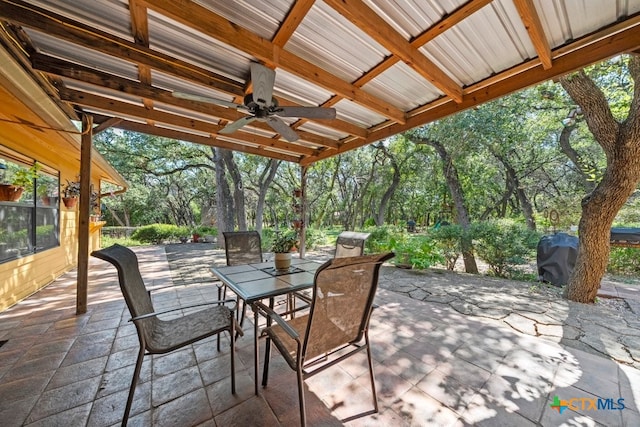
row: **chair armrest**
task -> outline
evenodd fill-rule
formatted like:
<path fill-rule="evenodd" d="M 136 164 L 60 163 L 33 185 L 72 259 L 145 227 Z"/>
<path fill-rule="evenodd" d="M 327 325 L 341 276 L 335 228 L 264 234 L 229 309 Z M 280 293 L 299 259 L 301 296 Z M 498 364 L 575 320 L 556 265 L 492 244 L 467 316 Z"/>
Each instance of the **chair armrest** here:
<path fill-rule="evenodd" d="M 289 336 L 297 341 L 299 340 L 299 336 L 298 332 L 289 325 L 282 317 L 269 307 L 264 304 L 260 302 L 254 304 L 256 304 L 268 317 L 276 322 Z"/>
<path fill-rule="evenodd" d="M 236 303 L 236 299 L 227 299 L 205 303 L 197 304 L 175 308 L 157 312 L 153 312 L 131 318 L 129 321 L 132 322 L 143 319 L 160 315 L 177 311 L 182 310 L 204 306 L 214 305 L 218 305 L 223 303 L 232 302 Z M 232 310 L 236 310 L 234 306 Z"/>

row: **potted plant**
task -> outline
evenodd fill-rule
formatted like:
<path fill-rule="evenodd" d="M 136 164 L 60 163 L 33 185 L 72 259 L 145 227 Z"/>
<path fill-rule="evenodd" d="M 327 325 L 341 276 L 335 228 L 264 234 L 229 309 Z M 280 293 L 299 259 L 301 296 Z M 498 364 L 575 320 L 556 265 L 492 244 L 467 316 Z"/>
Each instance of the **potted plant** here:
<path fill-rule="evenodd" d="M 67 180 L 67 184 L 63 186 L 61 192 L 62 196 L 62 200 L 64 204 L 67 208 L 71 208 L 75 207 L 78 198 L 80 194 L 80 181 L 71 181 Z"/>
<path fill-rule="evenodd" d="M 274 261 L 276 270 L 288 270 L 291 264 L 291 251 L 298 242 L 298 234 L 293 230 L 288 230 L 286 231 L 276 233 L 272 242 L 271 250 L 274 252 Z"/>
<path fill-rule="evenodd" d="M 10 179 L 5 177 L 7 169 L 6 165 L 2 164 L 2 179 L 6 181 L 0 185 L 0 200 L 7 201 L 15 201 L 19 200 L 25 188 L 31 188 L 40 168 L 40 164 L 36 163 L 29 168 L 20 167 L 14 171 Z"/>
<path fill-rule="evenodd" d="M 42 202 L 43 205 L 48 206 L 52 204 L 57 204 L 57 199 L 58 195 L 55 183 L 45 180 L 38 179 L 37 194 Z"/>

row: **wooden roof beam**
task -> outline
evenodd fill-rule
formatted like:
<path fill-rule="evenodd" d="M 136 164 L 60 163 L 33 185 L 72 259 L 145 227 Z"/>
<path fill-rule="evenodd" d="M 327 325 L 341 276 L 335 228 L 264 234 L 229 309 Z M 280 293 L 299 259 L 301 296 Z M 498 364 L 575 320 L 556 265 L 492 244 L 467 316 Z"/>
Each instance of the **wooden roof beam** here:
<path fill-rule="evenodd" d="M 300 163 L 301 157 L 289 155 L 256 147 L 236 144 L 213 137 L 207 137 L 191 134 L 185 134 L 182 132 L 170 129 L 138 123 L 126 120 L 122 120 L 117 127 L 124 130 L 173 139 L 178 140 L 182 140 L 198 144 L 217 147 L 275 159 L 296 163 Z"/>
<path fill-rule="evenodd" d="M 462 87 L 438 67 L 400 34 L 396 30 L 374 11 L 361 1 L 355 0 L 325 0 L 326 3 L 383 46 L 403 61 L 440 90 L 457 102 L 461 102 L 463 96 Z"/>
<path fill-rule="evenodd" d="M 405 123 L 405 113 L 391 104 L 370 94 L 351 84 L 335 77 L 330 73 L 298 56 L 283 49 L 271 42 L 245 29 L 231 23 L 227 19 L 196 3 L 192 2 L 169 0 L 143 0 L 148 7 L 180 23 L 212 37 L 230 46 L 245 52 L 272 66 L 276 66 L 363 106 L 399 123 Z"/>
<path fill-rule="evenodd" d="M 12 0 L 11 3 L 0 2 L 0 18 L 10 21 L 27 28 L 32 28 L 67 41 L 107 54 L 138 65 L 145 65 L 172 75 L 189 80 L 235 95 L 243 95 L 243 85 L 231 79 L 214 73 L 208 70 L 140 45 L 64 17 L 20 0 Z"/>
<path fill-rule="evenodd" d="M 335 152 L 322 152 L 317 157 L 304 159 L 299 163 L 303 166 L 360 147 L 465 110 L 472 107 L 501 97 L 525 88 L 557 77 L 625 52 L 633 51 L 640 48 L 640 40 L 637 36 L 640 26 L 640 14 L 622 23 L 614 25 L 607 30 L 586 37 L 552 52 L 554 67 L 545 70 L 539 60 L 535 59 L 516 67 L 519 71 L 507 70 L 471 86 L 465 90 L 465 99 L 460 105 L 450 100 L 436 100 L 429 106 L 419 107 L 421 113 L 409 117 L 407 123 L 403 125 L 391 122 L 387 122 L 371 133 L 367 142 L 355 141 L 348 141 Z"/>
<path fill-rule="evenodd" d="M 367 143 L 371 143 L 389 136 L 433 121 L 498 98 L 539 83 L 557 78 L 563 75 L 628 51 L 640 48 L 640 40 L 637 36 L 640 26 L 640 14 L 622 23 L 617 24 L 598 34 L 592 34 L 566 46 L 559 48 L 552 52 L 554 66 L 549 69 L 545 69 L 537 58 L 517 67 L 518 71 L 507 70 L 485 80 L 492 82 L 481 81 L 465 89 L 465 100 L 461 105 L 450 102 L 437 103 L 431 108 L 419 107 L 424 111 L 408 119 L 408 123 L 404 125 L 392 124 L 387 128 L 371 133 L 371 137 Z"/>
<path fill-rule="evenodd" d="M 299 0 L 294 2 L 294 3 L 271 41 L 275 46 L 283 47 L 291 37 L 298 27 L 315 2 L 315 0 Z"/>
<path fill-rule="evenodd" d="M 516 7 L 523 23 L 527 31 L 544 69 L 546 70 L 552 67 L 552 58 L 550 45 L 545 35 L 540 18 L 535 8 L 533 0 L 514 0 L 514 4 Z"/>
<path fill-rule="evenodd" d="M 133 117 L 183 128 L 187 135 L 189 130 L 217 135 L 223 126 L 155 110 L 148 110 L 144 107 L 112 99 L 89 93 L 68 89 L 60 89 L 59 94 L 61 99 L 80 106 L 92 108 L 111 113 L 116 117 Z M 266 147 L 308 156 L 317 154 L 319 151 L 294 144 L 245 132 L 237 131 L 231 135 L 225 135 L 224 137 Z"/>
<path fill-rule="evenodd" d="M 246 116 L 236 110 L 208 103 L 186 100 L 174 97 L 170 91 L 150 86 L 140 82 L 117 76 L 75 64 L 43 54 L 36 53 L 31 56 L 32 68 L 57 77 L 62 77 L 94 85 L 115 91 L 137 96 L 144 99 L 148 99 L 209 115 L 221 119 L 234 121 Z M 339 147 L 340 142 L 317 135 L 313 133 L 302 131 L 297 131 L 301 139 L 310 143 L 335 149 Z M 251 126 L 274 132 L 266 123 L 254 122 Z"/>
<path fill-rule="evenodd" d="M 131 19 L 131 31 L 136 44 L 149 48 L 149 31 L 148 24 L 147 9 L 139 4 L 137 0 L 129 0 L 129 7 Z M 147 65 L 138 64 L 138 74 L 141 82 L 150 85 L 152 84 L 151 70 Z M 148 99 L 142 99 L 143 102 L 146 108 L 151 109 L 153 108 L 153 101 Z"/>

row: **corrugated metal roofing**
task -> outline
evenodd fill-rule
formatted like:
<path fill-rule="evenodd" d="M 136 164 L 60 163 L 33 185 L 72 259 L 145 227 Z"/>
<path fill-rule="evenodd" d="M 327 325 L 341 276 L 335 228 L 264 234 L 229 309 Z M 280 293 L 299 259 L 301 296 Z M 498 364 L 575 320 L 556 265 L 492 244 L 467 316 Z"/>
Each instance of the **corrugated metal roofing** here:
<path fill-rule="evenodd" d="M 190 134 L 207 138 L 207 143 L 236 142 L 239 148 L 264 144 L 262 153 L 304 164 L 361 146 L 528 85 L 561 75 L 574 68 L 629 50 L 640 49 L 639 24 L 640 0 L 533 0 L 534 11 L 526 10 L 526 0 L 331 0 L 301 1 L 199 0 L 193 1 L 147 0 L 0 0 L 0 19 L 21 27 L 38 55 L 36 69 L 61 80 L 70 92 L 62 90 L 62 102 L 69 102 L 86 111 L 99 112 L 102 119 L 112 116 L 144 125 L 144 129 L 162 135 L 161 129 L 180 130 L 187 141 Z M 251 89 L 250 62 L 259 62 L 276 70 L 274 93 L 281 105 L 326 106 L 337 109 L 336 120 L 283 119 L 300 135 L 299 143 L 286 142 L 265 123 L 257 121 L 230 136 L 202 130 L 204 125 L 184 126 L 183 117 L 222 126 L 241 117 L 233 108 L 199 102 L 173 99 L 169 92 L 176 91 L 232 102 L 242 102 L 242 94 Z M 543 69 L 544 44 L 535 42 L 536 20 L 553 58 L 550 69 Z M 588 53 L 596 41 L 619 33 L 606 48 L 601 46 L 594 57 Z M 149 42 L 149 47 L 134 44 L 136 32 Z M 117 104 L 127 111 L 120 111 L 107 100 L 119 100 L 127 104 Z M 113 75 L 108 81 L 91 69 Z M 311 156 L 307 148 L 319 149 Z M 570 50 L 575 57 L 563 55 Z"/>

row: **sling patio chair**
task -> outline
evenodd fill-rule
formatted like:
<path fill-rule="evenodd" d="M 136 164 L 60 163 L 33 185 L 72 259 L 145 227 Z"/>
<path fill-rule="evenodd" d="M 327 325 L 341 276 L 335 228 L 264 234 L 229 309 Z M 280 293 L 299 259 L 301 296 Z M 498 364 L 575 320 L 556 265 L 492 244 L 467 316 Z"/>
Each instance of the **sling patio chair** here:
<path fill-rule="evenodd" d="M 364 255 L 364 246 L 367 238 L 369 237 L 370 233 L 366 233 L 347 231 L 341 232 L 336 241 L 336 248 L 334 258 L 351 257 Z"/>
<path fill-rule="evenodd" d="M 296 370 L 301 425 L 306 425 L 304 390 L 304 380 L 363 350 L 367 352 L 369 370 L 374 408 L 374 412 L 378 412 L 378 407 L 368 329 L 374 299 L 378 283 L 379 270 L 383 262 L 392 258 L 393 252 L 355 257 L 337 258 L 328 261 L 319 268 L 315 275 L 311 303 L 308 313 L 288 320 L 284 319 L 264 304 L 258 303 L 259 308 L 274 324 L 263 329 L 261 336 L 266 336 L 265 355 L 262 385 L 267 387 L 270 355 L 270 342 L 274 344 L 291 369 Z"/>
<path fill-rule="evenodd" d="M 248 264 L 263 263 L 263 257 L 260 234 L 256 231 L 235 231 L 233 232 L 223 232 L 225 243 L 225 253 L 227 266 L 234 266 Z M 241 309 L 238 313 L 239 317 L 239 325 L 242 327 L 245 318 L 246 310 L 246 305 L 243 300 Z M 226 298 L 226 287 L 225 285 L 222 294 L 222 298 Z"/>
<path fill-rule="evenodd" d="M 231 359 L 231 391 L 235 395 L 235 342 L 236 332 L 243 332 L 237 327 L 233 309 L 223 304 L 227 301 L 217 301 L 155 312 L 150 292 L 146 288 L 140 272 L 136 254 L 128 248 L 116 244 L 101 250 L 93 251 L 91 255 L 115 265 L 118 273 L 119 284 L 137 332 L 140 346 L 125 409 L 122 426 L 127 424 L 144 356 L 148 355 L 168 353 L 208 337 L 227 331 L 230 335 L 231 343 L 230 355 Z M 188 308 L 205 306 L 213 304 L 213 306 L 176 317 L 161 319 L 158 315 L 179 312 Z"/>

